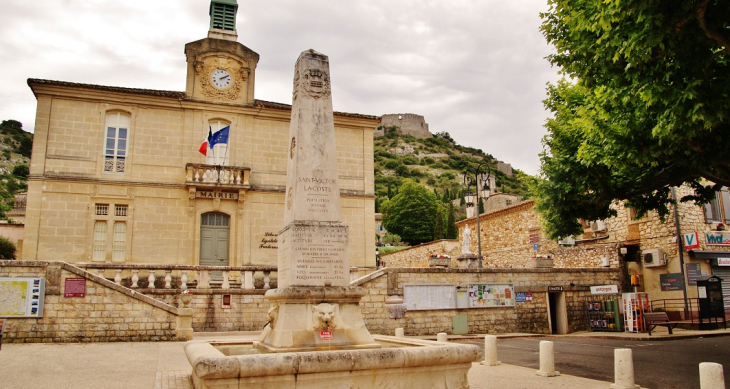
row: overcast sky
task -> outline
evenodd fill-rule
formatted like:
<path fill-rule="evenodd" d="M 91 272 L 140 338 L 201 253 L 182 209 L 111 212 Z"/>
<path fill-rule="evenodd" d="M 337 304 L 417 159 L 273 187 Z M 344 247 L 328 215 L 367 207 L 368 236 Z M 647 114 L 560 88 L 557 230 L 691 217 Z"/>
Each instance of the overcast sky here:
<path fill-rule="evenodd" d="M 543 58 L 552 51 L 539 31 L 540 13 L 547 10 L 546 0 L 336 0 L 238 0 L 237 29 L 239 42 L 260 54 L 256 77 L 256 99 L 290 104 L 294 64 L 300 52 L 312 48 L 329 56 L 334 110 L 364 114 L 413 113 L 424 115 L 432 133 L 447 131 L 461 145 L 476 147 L 530 174 L 538 173 L 544 122 L 549 114 L 543 109 L 546 82 L 558 80 L 557 71 Z M 21 121 L 28 132 L 34 129 L 36 101 L 25 80 L 35 78 L 126 87 L 184 91 L 186 71 L 184 44 L 207 37 L 209 0 L 42 0 L 1 0 L 0 7 L 0 120 L 13 119 Z"/>

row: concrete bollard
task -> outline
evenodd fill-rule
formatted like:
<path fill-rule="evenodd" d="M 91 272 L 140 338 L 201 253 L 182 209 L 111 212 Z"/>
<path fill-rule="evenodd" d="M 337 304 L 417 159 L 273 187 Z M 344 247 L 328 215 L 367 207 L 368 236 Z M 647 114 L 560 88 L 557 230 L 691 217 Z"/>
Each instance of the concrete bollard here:
<path fill-rule="evenodd" d="M 496 366 L 502 364 L 498 360 L 497 345 L 497 337 L 493 335 L 485 335 L 485 342 L 484 361 L 480 364 L 488 366 Z"/>
<path fill-rule="evenodd" d="M 440 342 L 448 342 L 447 334 L 443 332 L 439 333 L 437 333 L 437 341 Z"/>
<path fill-rule="evenodd" d="M 398 337 L 405 337 L 404 333 L 404 329 L 402 328 L 396 328 L 395 331 L 395 336 Z"/>
<path fill-rule="evenodd" d="M 699 364 L 700 380 L 700 389 L 725 389 L 723 367 L 721 364 L 709 362 L 703 362 Z"/>
<path fill-rule="evenodd" d="M 632 349 L 614 349 L 614 367 L 615 383 L 610 385 L 610 389 L 640 389 L 639 385 L 635 385 L 632 353 Z"/>
<path fill-rule="evenodd" d="M 559 371 L 555 371 L 554 364 L 554 358 L 553 341 L 540 341 L 539 352 L 539 358 L 540 370 L 536 374 L 541 376 L 548 377 L 552 377 L 560 375 Z"/>

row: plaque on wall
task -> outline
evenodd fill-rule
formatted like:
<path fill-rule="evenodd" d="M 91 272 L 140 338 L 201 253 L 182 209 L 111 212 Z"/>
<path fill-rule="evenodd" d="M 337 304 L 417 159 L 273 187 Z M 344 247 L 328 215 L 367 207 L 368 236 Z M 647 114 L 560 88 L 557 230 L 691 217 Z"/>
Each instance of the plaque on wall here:
<path fill-rule="evenodd" d="M 86 285 L 86 278 L 66 278 L 64 286 L 64 297 L 85 297 Z"/>

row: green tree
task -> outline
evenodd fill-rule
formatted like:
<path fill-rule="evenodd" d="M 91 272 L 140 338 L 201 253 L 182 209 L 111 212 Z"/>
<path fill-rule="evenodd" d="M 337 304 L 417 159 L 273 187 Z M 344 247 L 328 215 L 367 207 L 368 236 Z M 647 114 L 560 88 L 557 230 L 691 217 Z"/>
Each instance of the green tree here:
<path fill-rule="evenodd" d="M 413 245 L 419 244 L 433 240 L 435 225 L 435 218 L 439 205 L 438 198 L 423 186 L 416 183 L 411 180 L 405 180 L 395 196 L 381 205 L 381 210 L 383 214 L 383 226 L 391 233 L 397 234 L 405 241 Z"/>
<path fill-rule="evenodd" d="M 610 206 L 614 200 L 626 200 L 626 204 L 637 209 L 637 217 L 641 217 L 649 210 L 656 210 L 663 218 L 669 211 L 671 187 L 685 184 L 694 188 L 694 194 L 679 200 L 702 203 L 710 200 L 721 185 L 730 185 L 730 149 L 720 140 L 730 138 L 730 2 L 705 0 L 587 1 L 550 0 L 550 10 L 543 14 L 542 32 L 557 51 L 548 59 L 572 80 L 549 86 L 545 105 L 555 116 L 546 123 L 545 151 L 541 154 L 543 179 L 534 185 L 537 210 L 541 212 L 548 236 L 555 238 L 581 232 L 577 218 L 589 220 L 604 219 L 617 214 Z"/>
<path fill-rule="evenodd" d="M 436 212 L 434 228 L 433 240 L 439 240 L 444 238 L 444 229 L 443 206 L 439 205 Z"/>
<path fill-rule="evenodd" d="M 12 173 L 14 176 L 26 179 L 29 173 L 29 167 L 26 165 L 16 165 L 13 169 Z"/>
<path fill-rule="evenodd" d="M 0 259 L 15 259 L 16 253 L 16 247 L 14 243 L 8 239 L 4 237 L 0 237 Z"/>
<path fill-rule="evenodd" d="M 392 244 L 393 246 L 397 246 L 401 244 L 401 238 L 399 235 L 395 234 L 387 233 L 382 239 L 383 243 L 388 244 Z"/>
<path fill-rule="evenodd" d="M 447 229 L 446 234 L 446 239 L 458 239 L 458 229 L 455 223 L 455 208 L 453 202 L 449 202 L 448 207 Z"/>

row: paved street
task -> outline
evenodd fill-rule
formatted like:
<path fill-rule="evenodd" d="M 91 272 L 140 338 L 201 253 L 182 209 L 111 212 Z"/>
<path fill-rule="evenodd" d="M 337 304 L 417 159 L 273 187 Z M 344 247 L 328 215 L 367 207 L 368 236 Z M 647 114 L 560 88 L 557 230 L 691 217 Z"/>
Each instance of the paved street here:
<path fill-rule="evenodd" d="M 723 365 L 725 377 L 730 377 L 730 337 L 720 337 L 658 341 L 638 341 L 627 339 L 605 339 L 562 337 L 549 338 L 529 338 L 499 339 L 498 344 L 498 355 L 501 362 L 535 369 L 539 369 L 539 341 L 544 340 L 554 341 L 555 361 L 556 370 L 562 373 L 592 379 L 613 382 L 614 378 L 613 358 L 614 348 L 632 348 L 636 383 L 646 388 L 655 389 L 677 388 L 686 389 L 699 388 L 699 362 L 715 362 Z M 483 347 L 483 342 L 471 342 Z"/>

